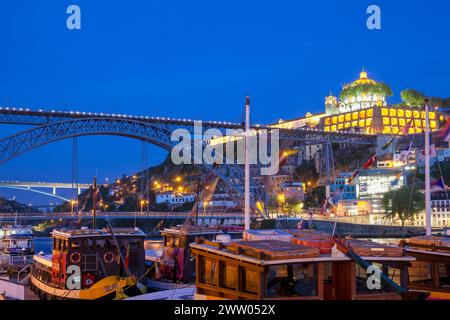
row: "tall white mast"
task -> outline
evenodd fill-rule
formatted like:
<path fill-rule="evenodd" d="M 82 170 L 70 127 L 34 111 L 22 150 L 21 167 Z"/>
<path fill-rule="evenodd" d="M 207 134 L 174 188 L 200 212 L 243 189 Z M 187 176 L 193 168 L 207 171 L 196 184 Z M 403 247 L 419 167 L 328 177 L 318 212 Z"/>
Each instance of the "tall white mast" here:
<path fill-rule="evenodd" d="M 249 163 L 250 157 L 250 130 L 249 132 L 250 126 L 250 97 L 248 96 L 246 97 L 245 114 L 245 191 L 244 189 L 245 197 L 244 218 L 245 226 L 245 230 L 250 230 L 250 167 Z"/>
<path fill-rule="evenodd" d="M 431 204 L 430 181 L 430 145 L 429 134 L 430 130 L 429 123 L 429 100 L 425 99 L 426 126 L 425 127 L 425 198 L 426 220 L 426 235 L 429 236 L 431 235 Z"/>

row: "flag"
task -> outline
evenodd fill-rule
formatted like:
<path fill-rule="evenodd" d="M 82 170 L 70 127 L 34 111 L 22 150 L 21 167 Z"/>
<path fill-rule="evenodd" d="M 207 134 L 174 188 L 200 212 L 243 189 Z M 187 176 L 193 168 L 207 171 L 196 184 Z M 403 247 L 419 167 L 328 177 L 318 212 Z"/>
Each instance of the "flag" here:
<path fill-rule="evenodd" d="M 445 185 L 442 179 L 443 178 L 441 178 L 431 181 L 430 186 L 430 191 L 444 191 L 445 189 Z"/>
<path fill-rule="evenodd" d="M 127 247 L 126 255 L 124 260 L 125 268 L 128 269 L 129 263 L 130 248 L 130 244 L 128 244 Z"/>
<path fill-rule="evenodd" d="M 366 169 L 367 169 L 372 166 L 376 159 L 376 154 L 374 155 L 364 164 L 363 168 Z"/>
<path fill-rule="evenodd" d="M 434 143 L 430 145 L 430 148 L 429 153 L 430 157 L 435 157 L 437 156 L 435 144 Z M 422 150 L 421 153 L 424 158 L 425 155 L 425 150 Z"/>
<path fill-rule="evenodd" d="M 448 118 L 445 125 L 440 134 L 444 141 L 448 142 L 450 139 L 450 118 Z"/>
<path fill-rule="evenodd" d="M 407 150 L 402 150 L 400 153 L 399 161 L 406 163 L 408 162 L 408 158 L 410 154 L 412 146 L 412 141 L 411 141 Z"/>
<path fill-rule="evenodd" d="M 414 120 L 411 120 L 401 129 L 401 133 L 404 135 L 408 134 L 410 127 L 411 129 L 412 121 Z"/>
<path fill-rule="evenodd" d="M 356 170 L 350 178 L 349 177 L 348 183 L 352 183 L 353 181 L 359 173 L 360 171 L 361 170 L 357 170 L 357 172 Z"/>
<path fill-rule="evenodd" d="M 382 150 L 385 150 L 391 145 L 395 138 L 395 136 L 392 137 L 386 142 L 382 148 Z"/>

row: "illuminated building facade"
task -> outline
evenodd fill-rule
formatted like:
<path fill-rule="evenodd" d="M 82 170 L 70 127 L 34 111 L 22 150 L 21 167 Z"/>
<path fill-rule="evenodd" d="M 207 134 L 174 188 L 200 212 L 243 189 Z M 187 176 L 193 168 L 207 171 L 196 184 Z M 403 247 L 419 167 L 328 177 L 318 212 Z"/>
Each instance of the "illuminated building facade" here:
<path fill-rule="evenodd" d="M 406 181 L 405 175 L 403 169 L 381 169 L 376 169 L 362 170 L 356 180 L 357 186 L 358 199 L 363 200 L 370 200 L 372 207 L 372 214 L 385 213 L 381 203 L 384 193 L 389 191 L 398 189 L 405 185 Z"/>
<path fill-rule="evenodd" d="M 377 82 L 367 77 L 367 73 L 362 71 L 359 79 L 343 87 L 340 101 L 337 97 L 330 95 L 325 98 L 325 106 L 326 114 L 320 121 L 320 127 L 328 132 L 351 131 L 369 134 L 400 134 L 402 130 L 407 124 L 411 122 L 408 134 L 420 133 L 424 131 L 425 127 L 425 111 L 421 108 L 398 106 L 388 106 L 386 100 L 387 96 L 392 94 L 388 86 L 383 83 Z M 445 122 L 443 114 L 433 111 L 429 112 L 431 130 L 438 130 Z"/>

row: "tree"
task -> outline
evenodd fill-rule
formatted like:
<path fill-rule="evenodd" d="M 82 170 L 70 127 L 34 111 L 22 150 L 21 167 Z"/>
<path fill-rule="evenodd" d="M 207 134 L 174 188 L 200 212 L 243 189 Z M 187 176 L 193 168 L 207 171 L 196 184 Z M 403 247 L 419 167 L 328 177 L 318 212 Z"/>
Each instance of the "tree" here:
<path fill-rule="evenodd" d="M 424 194 L 420 192 L 418 188 L 414 187 L 412 188 L 409 186 L 404 186 L 399 189 L 386 192 L 383 197 L 382 203 L 387 216 L 393 218 L 398 217 L 402 223 L 403 228 L 405 224 L 405 221 L 411 219 L 417 214 L 423 211 L 425 207 L 425 199 Z"/>
<path fill-rule="evenodd" d="M 402 100 L 407 106 L 412 107 L 420 107 L 424 104 L 425 95 L 413 89 L 408 89 L 401 91 L 401 96 Z"/>

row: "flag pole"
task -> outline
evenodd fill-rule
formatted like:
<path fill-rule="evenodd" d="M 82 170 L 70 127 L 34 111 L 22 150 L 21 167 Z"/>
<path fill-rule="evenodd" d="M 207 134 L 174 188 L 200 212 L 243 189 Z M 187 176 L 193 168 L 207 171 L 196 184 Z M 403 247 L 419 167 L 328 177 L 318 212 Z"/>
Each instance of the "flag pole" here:
<path fill-rule="evenodd" d="M 431 201 L 430 178 L 430 148 L 429 133 L 430 129 L 429 124 L 429 100 L 425 98 L 425 112 L 426 116 L 425 121 L 426 121 L 425 130 L 425 198 L 426 220 L 426 235 L 431 236 Z"/>
<path fill-rule="evenodd" d="M 248 96 L 246 97 L 245 114 L 245 185 L 244 192 L 245 198 L 244 213 L 245 231 L 250 230 L 250 168 L 249 164 L 250 156 L 249 152 L 250 146 L 250 130 L 249 132 L 250 124 L 249 126 L 250 118 L 250 97 Z"/>

